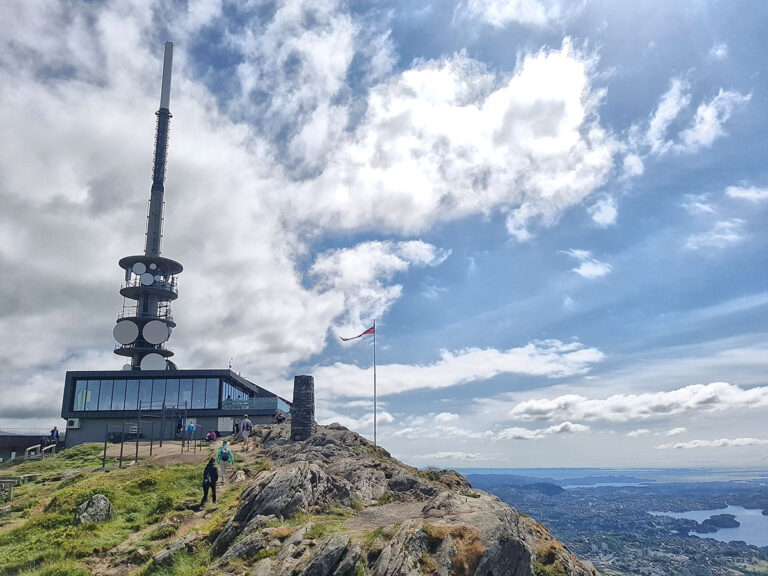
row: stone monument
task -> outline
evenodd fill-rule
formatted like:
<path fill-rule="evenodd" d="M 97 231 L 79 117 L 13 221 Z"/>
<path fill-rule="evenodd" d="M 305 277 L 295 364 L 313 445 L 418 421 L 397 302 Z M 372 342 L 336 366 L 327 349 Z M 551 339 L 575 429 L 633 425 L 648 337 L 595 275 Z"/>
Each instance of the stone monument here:
<path fill-rule="evenodd" d="M 307 439 L 316 432 L 316 423 L 314 417 L 315 412 L 314 395 L 314 378 L 310 375 L 297 375 L 294 379 L 293 404 L 291 410 L 291 441 L 301 441 Z"/>

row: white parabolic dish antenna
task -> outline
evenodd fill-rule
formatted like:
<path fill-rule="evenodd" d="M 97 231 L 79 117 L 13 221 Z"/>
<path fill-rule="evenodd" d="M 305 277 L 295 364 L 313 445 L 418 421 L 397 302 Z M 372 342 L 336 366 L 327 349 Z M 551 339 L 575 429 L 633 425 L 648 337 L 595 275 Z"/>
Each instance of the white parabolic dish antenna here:
<path fill-rule="evenodd" d="M 136 274 L 140 275 L 146 272 L 146 266 L 144 263 L 140 262 L 136 262 L 132 267 L 132 271 Z"/>
<path fill-rule="evenodd" d="M 113 329 L 113 335 L 116 341 L 124 345 L 130 344 L 135 341 L 139 334 L 139 329 L 136 323 L 130 320 L 122 320 L 117 323 Z"/>
<path fill-rule="evenodd" d="M 160 344 L 168 340 L 170 333 L 167 325 L 163 322 L 159 320 L 152 320 L 143 326 L 142 335 L 146 341 L 151 344 Z"/>
<path fill-rule="evenodd" d="M 166 370 L 166 361 L 160 354 L 152 353 L 145 356 L 141 361 L 140 366 L 142 370 Z"/>
<path fill-rule="evenodd" d="M 155 280 L 154 281 L 154 276 L 150 273 L 145 272 L 140 276 L 141 284 L 147 286 L 149 286 L 153 284 Z"/>

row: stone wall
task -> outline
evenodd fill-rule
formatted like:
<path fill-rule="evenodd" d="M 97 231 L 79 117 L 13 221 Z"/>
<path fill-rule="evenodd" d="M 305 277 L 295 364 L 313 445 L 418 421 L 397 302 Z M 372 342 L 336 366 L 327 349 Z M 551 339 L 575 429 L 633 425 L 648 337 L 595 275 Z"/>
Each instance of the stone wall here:
<path fill-rule="evenodd" d="M 314 380 L 313 376 L 305 375 L 300 375 L 294 377 L 294 384 L 293 399 L 291 413 L 291 440 L 296 441 L 306 440 L 316 432 L 314 393 Z"/>

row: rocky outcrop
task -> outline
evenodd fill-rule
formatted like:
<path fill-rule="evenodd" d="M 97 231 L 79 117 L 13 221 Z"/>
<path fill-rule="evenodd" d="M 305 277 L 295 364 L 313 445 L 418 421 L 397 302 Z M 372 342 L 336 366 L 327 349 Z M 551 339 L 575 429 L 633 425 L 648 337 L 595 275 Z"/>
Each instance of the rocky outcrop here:
<path fill-rule="evenodd" d="M 521 515 L 495 497 L 473 489 L 464 477 L 452 471 L 418 471 L 392 458 L 385 450 L 372 446 L 367 440 L 339 425 L 318 426 L 316 433 L 303 442 L 291 442 L 289 425 L 274 426 L 263 438 L 262 451 L 272 462 L 271 469 L 258 475 L 244 493 L 237 511 L 213 542 L 212 551 L 217 560 L 207 574 L 229 574 L 227 567 L 234 561 L 249 564 L 251 576 L 346 576 L 363 573 L 375 576 L 416 576 L 420 574 L 502 576 L 532 576 L 543 572 L 568 576 L 591 576 L 598 574 L 589 563 L 579 561 L 541 525 Z"/>
<path fill-rule="evenodd" d="M 95 494 L 76 508 L 74 522 L 76 524 L 98 523 L 106 521 L 110 519 L 114 516 L 115 511 L 113 506 L 107 497 L 102 494 Z"/>

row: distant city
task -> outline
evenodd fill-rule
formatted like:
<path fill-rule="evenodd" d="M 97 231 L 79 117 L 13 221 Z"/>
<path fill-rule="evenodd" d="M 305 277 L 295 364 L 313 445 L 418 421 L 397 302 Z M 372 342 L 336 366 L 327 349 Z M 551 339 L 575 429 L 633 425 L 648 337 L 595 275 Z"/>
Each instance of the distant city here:
<path fill-rule="evenodd" d="M 677 470 L 635 469 L 628 470 L 572 469 L 464 469 L 460 471 L 468 477 L 474 487 L 494 494 L 523 514 L 528 514 L 544 524 L 577 555 L 591 561 L 600 572 L 608 576 L 730 576 L 768 574 L 768 470 L 726 470 L 704 469 Z"/>

